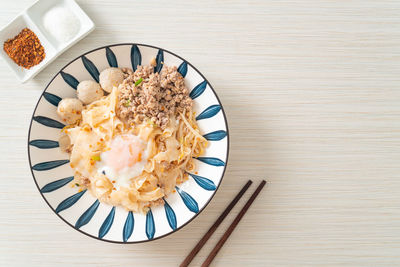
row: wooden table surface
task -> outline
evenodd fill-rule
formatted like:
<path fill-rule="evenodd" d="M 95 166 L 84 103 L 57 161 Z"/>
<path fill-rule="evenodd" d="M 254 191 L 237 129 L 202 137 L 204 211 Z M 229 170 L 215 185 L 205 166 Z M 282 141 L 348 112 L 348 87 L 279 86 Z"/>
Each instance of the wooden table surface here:
<path fill-rule="evenodd" d="M 400 1 L 308 1 L 304 0 L 278 1 L 259 0 L 141 1 L 77 0 L 81 6 L 96 23 L 95 31 L 63 54 L 30 82 L 20 85 L 2 60 L 0 66 L 1 97 L 0 102 L 0 180 L 0 266 L 177 266 L 248 178 L 256 182 L 249 191 L 253 191 L 263 177 L 270 183 L 252 206 L 214 261 L 212 266 L 310 266 L 315 265 L 338 266 L 400 266 Z M 222 186 L 207 209 L 190 224 L 178 232 L 160 240 L 136 245 L 120 245 L 107 243 L 86 237 L 65 224 L 49 209 L 36 189 L 28 166 L 27 151 L 27 133 L 33 109 L 44 87 L 63 65 L 84 52 L 96 47 L 119 42 L 135 42 L 156 45 L 177 53 L 195 65 L 208 79 L 218 93 L 227 113 L 231 137 L 230 160 Z M 0 10 L 0 25 L 4 25 L 34 0 L 3 1 Z M 243 199 L 195 259 L 192 266 L 199 266 L 244 203 Z"/>

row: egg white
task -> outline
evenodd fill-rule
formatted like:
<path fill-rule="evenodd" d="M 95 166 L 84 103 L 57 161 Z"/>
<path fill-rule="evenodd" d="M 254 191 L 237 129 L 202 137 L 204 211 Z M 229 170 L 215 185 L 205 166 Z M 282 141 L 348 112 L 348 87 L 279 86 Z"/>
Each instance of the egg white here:
<path fill-rule="evenodd" d="M 119 170 L 117 170 L 111 166 L 106 163 L 109 162 L 111 154 L 110 150 L 102 152 L 100 155 L 100 161 L 98 161 L 96 165 L 98 172 L 103 174 L 111 181 L 115 181 L 113 184 L 116 189 L 123 187 L 129 188 L 132 178 L 139 176 L 143 171 L 147 162 L 149 152 L 145 148 L 142 152 L 141 160 L 137 162 L 131 166 L 127 166 Z M 141 142 L 147 149 L 147 144 L 142 140 L 138 137 L 136 137 L 138 142 Z M 121 157 L 124 156 L 122 152 Z"/>

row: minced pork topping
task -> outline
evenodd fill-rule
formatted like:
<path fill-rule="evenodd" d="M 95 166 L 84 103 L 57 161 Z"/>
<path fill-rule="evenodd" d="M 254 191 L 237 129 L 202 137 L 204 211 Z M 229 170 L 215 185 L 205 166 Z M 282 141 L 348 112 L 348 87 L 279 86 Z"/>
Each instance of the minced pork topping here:
<path fill-rule="evenodd" d="M 170 117 L 189 109 L 193 105 L 193 101 L 189 96 L 189 91 L 185 86 L 184 79 L 178 71 L 176 66 L 170 67 L 164 65 L 161 73 L 154 72 L 153 66 L 139 66 L 135 72 L 129 69 L 123 69 L 125 76 L 125 80 L 119 86 L 119 102 L 117 110 L 118 116 L 128 124 L 132 123 L 137 124 L 141 123 L 146 120 L 149 120 L 156 125 L 164 129 L 168 124 Z"/>

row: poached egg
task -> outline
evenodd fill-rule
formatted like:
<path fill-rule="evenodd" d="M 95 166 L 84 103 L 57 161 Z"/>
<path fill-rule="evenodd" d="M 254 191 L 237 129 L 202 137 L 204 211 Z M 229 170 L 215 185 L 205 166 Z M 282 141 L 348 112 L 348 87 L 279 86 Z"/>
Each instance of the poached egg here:
<path fill-rule="evenodd" d="M 131 183 L 131 179 L 138 176 L 142 173 L 147 161 L 148 156 L 147 143 L 137 136 L 132 134 L 123 134 L 115 137 L 111 141 L 108 150 L 101 153 L 100 156 L 100 161 L 97 162 L 97 166 L 98 172 L 104 174 L 113 183 L 115 188 L 124 187 L 128 188 Z"/>

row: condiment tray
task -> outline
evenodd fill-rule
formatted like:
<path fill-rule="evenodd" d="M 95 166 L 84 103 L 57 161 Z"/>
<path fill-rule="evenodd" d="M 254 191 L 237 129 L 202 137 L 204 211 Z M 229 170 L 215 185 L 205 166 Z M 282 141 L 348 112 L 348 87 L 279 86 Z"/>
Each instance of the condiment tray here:
<path fill-rule="evenodd" d="M 13 38 L 20 33 L 23 28 L 28 28 L 36 34 L 45 50 L 46 56 L 39 64 L 28 69 L 18 66 L 7 54 L 2 47 L 0 54 L 9 67 L 13 70 L 16 75 L 21 82 L 25 82 L 29 80 L 39 73 L 42 69 L 50 63 L 67 49 L 94 30 L 95 26 L 93 22 L 74 0 L 39 0 L 22 12 L 7 25 L 0 30 L 0 41 L 2 45 L 9 39 Z M 46 12 L 55 6 L 59 6 L 67 8 L 79 19 L 80 24 L 80 28 L 77 34 L 70 40 L 64 43 L 61 43 L 45 30 L 42 19 Z"/>

